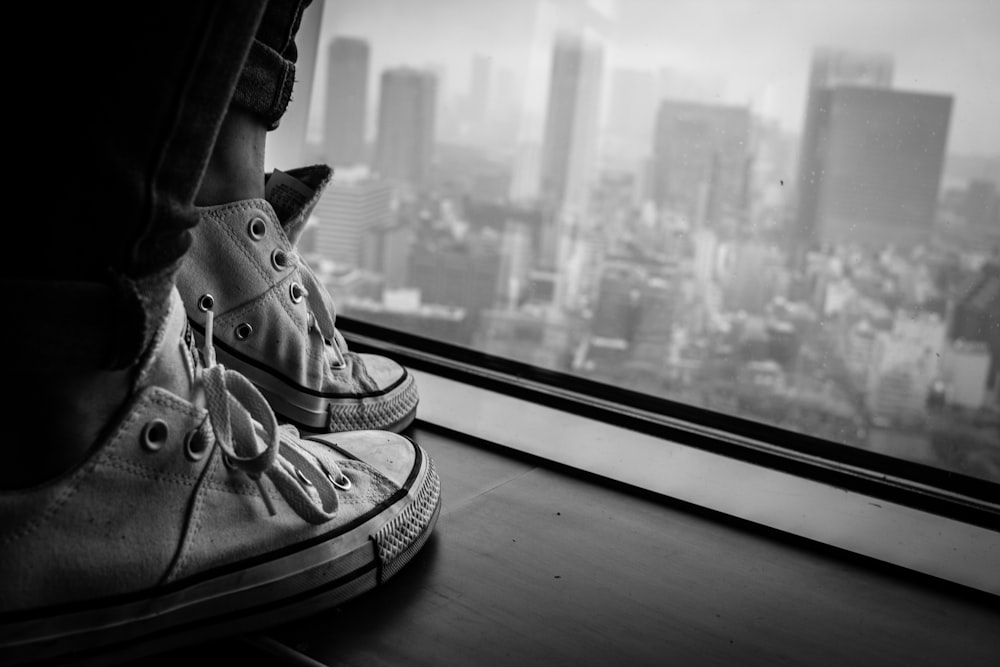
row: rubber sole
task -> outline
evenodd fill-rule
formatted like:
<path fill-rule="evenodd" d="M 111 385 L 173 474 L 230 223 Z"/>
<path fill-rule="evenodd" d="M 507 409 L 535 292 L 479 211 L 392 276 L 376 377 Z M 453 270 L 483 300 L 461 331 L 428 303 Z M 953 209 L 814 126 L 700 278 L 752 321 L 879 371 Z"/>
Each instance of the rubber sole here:
<path fill-rule="evenodd" d="M 241 367 L 226 365 L 242 373 L 255 384 L 267 400 L 280 422 L 292 424 L 301 430 L 313 433 L 321 433 L 360 430 L 380 430 L 400 433 L 412 423 L 416 416 L 418 400 L 416 385 L 412 376 L 407 373 L 405 380 L 390 393 L 376 399 L 317 399 L 311 396 L 307 406 L 302 395 L 280 386 L 276 388 L 268 383 L 269 377 L 255 379 L 254 374 Z"/>
<path fill-rule="evenodd" d="M 416 414 L 419 397 L 414 379 L 404 368 L 402 377 L 395 383 L 381 392 L 355 396 L 340 396 L 306 389 L 297 385 L 265 365 L 230 348 L 223 342 L 216 340 L 214 346 L 218 362 L 246 376 L 262 392 L 280 421 L 290 423 L 300 429 L 315 433 L 360 430 L 384 430 L 399 433 L 411 424 Z M 202 326 L 192 322 L 192 327 L 199 347 L 203 345 L 204 335 Z"/>
<path fill-rule="evenodd" d="M 346 527 L 293 546 L 160 588 L 117 598 L 64 606 L 57 610 L 5 615 L 0 634 L 0 663 L 7 665 L 30 664 L 113 664 L 222 637 L 249 632 L 304 617 L 345 602 L 386 582 L 418 553 L 432 533 L 440 512 L 440 482 L 431 460 L 414 444 L 419 454 L 411 484 L 377 508 Z"/>

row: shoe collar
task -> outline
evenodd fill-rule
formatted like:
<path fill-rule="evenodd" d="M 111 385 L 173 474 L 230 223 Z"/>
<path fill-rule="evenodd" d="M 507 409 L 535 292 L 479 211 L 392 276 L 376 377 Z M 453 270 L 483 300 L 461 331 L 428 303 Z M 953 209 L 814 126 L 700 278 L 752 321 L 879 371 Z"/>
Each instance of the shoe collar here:
<path fill-rule="evenodd" d="M 296 245 L 312 213 L 333 177 L 334 170 L 326 165 L 320 164 L 296 168 L 286 171 L 274 170 L 265 176 L 265 197 L 274 209 L 276 216 L 292 245 Z M 279 197 L 275 192 L 275 188 L 281 182 L 285 184 Z M 288 177 L 295 180 L 289 182 Z"/>

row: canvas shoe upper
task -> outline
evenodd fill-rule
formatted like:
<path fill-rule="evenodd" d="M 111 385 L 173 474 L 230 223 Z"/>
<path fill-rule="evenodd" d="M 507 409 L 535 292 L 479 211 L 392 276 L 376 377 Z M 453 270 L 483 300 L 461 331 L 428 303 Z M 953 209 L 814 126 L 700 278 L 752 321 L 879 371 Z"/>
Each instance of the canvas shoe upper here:
<path fill-rule="evenodd" d="M 137 387 L 122 418 L 82 464 L 48 483 L 24 490 L 0 492 L 0 665 L 72 656 L 74 660 L 129 658 L 159 649 L 288 620 L 346 600 L 385 581 L 413 556 L 430 534 L 439 510 L 439 482 L 430 459 L 413 441 L 391 432 L 371 431 L 331 434 L 303 440 L 292 426 L 279 427 L 264 398 L 243 376 L 209 360 L 204 366 L 195 351 L 180 296 L 174 290 L 171 314 L 139 370 Z"/>
<path fill-rule="evenodd" d="M 214 341 L 221 363 L 244 374 L 260 389 L 281 419 L 306 430 L 321 432 L 366 429 L 402 430 L 414 419 L 418 401 L 416 384 L 405 368 L 384 356 L 352 353 L 335 325 L 336 312 L 331 297 L 305 261 L 294 250 L 310 214 L 333 175 L 329 167 L 318 166 L 271 174 L 268 181 L 267 197 L 202 208 L 199 223 L 193 231 L 194 241 L 178 276 L 178 285 L 195 332 L 203 336 L 207 310 L 214 311 Z"/>

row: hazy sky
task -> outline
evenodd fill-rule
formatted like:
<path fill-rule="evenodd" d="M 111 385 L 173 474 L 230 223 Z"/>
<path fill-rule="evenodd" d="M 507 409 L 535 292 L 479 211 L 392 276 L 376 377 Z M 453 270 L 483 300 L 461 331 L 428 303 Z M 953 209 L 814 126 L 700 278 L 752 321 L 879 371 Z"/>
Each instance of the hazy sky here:
<path fill-rule="evenodd" d="M 758 112 L 778 119 L 787 129 L 798 130 L 801 126 L 811 51 L 816 45 L 888 53 L 895 59 L 895 88 L 952 95 L 954 99 L 949 151 L 1000 154 L 1000 0 L 602 0 L 590 3 L 607 12 L 600 28 L 607 39 L 606 65 L 609 72 L 618 67 L 652 70 L 667 68 L 678 74 L 715 81 L 723 103 L 750 104 Z M 547 76 L 549 63 L 537 50 L 551 35 L 552 26 L 585 8 L 586 0 L 548 0 L 548 9 L 538 10 L 544 0 L 337 0 L 324 4 L 321 44 L 336 34 L 361 36 L 371 40 L 374 76 L 384 67 L 402 64 L 445 67 L 445 92 L 452 97 L 467 92 L 471 58 L 475 54 L 491 55 L 497 67 L 511 68 L 522 82 Z M 532 92 L 528 105 L 545 105 L 537 86 L 526 86 Z M 317 62 L 318 93 L 322 91 L 323 56 Z"/>

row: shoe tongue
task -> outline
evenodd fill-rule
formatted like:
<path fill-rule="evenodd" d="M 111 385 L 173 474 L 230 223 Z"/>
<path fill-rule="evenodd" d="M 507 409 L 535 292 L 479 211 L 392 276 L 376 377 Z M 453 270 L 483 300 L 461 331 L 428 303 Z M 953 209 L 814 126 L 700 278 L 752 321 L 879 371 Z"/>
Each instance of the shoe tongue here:
<path fill-rule="evenodd" d="M 276 169 L 267 176 L 265 187 L 265 198 L 271 205 L 289 240 L 295 246 L 311 214 L 332 177 L 333 171 L 330 167 L 323 165 L 313 165 L 284 172 Z"/>
<path fill-rule="evenodd" d="M 148 350 L 140 362 L 136 379 L 136 391 L 154 386 L 159 387 L 190 401 L 192 394 L 192 380 L 190 372 L 194 365 L 191 335 L 184 307 L 179 293 L 176 287 L 172 291 L 168 315 L 155 336 Z"/>

